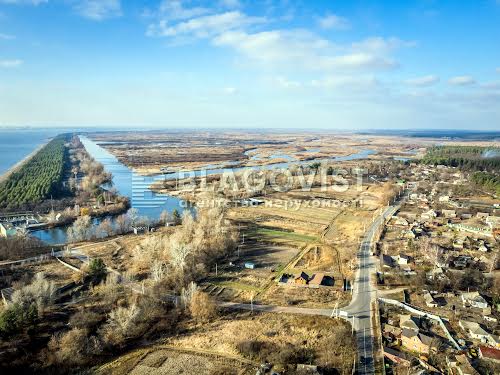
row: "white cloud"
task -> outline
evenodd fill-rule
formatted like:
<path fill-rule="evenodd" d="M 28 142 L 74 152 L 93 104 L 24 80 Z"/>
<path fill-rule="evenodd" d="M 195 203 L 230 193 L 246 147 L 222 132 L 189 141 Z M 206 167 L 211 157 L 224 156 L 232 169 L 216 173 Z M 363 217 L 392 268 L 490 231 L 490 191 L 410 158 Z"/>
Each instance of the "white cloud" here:
<path fill-rule="evenodd" d="M 23 64 L 23 61 L 18 59 L 14 60 L 0 60 L 0 68 L 16 68 Z"/>
<path fill-rule="evenodd" d="M 249 34 L 243 31 L 225 32 L 213 39 L 213 43 L 218 46 L 229 46 L 253 60 L 265 64 L 287 64 L 287 66 L 300 67 L 310 70 L 355 69 L 387 69 L 399 66 L 393 59 L 371 53 L 360 52 L 344 53 L 334 53 L 341 48 L 309 32 L 301 30 L 274 30 Z"/>
<path fill-rule="evenodd" d="M 171 37 L 184 36 L 189 36 L 197 38 L 209 38 L 231 30 L 240 29 L 253 24 L 264 22 L 264 18 L 254 17 L 250 17 L 238 11 L 232 11 L 223 13 L 198 17 L 187 20 L 170 26 L 167 20 L 161 20 L 159 23 L 149 26 L 147 34 L 151 36 Z"/>
<path fill-rule="evenodd" d="M 324 64 L 325 68 L 356 69 L 391 69 L 399 66 L 399 64 L 393 59 L 362 52 L 358 52 L 325 59 Z"/>
<path fill-rule="evenodd" d="M 404 41 L 398 38 L 392 37 L 388 38 L 378 37 L 370 37 L 358 42 L 354 42 L 352 45 L 353 50 L 358 51 L 368 51 L 368 52 L 380 55 L 386 55 L 396 49 L 414 47 L 417 43 L 410 41 Z"/>
<path fill-rule="evenodd" d="M 426 76 L 418 77 L 406 80 L 405 83 L 412 86 L 425 87 L 430 86 L 439 82 L 439 77 L 434 75 L 428 75 Z"/>
<path fill-rule="evenodd" d="M 76 3 L 74 7 L 77 12 L 83 17 L 98 21 L 111 18 L 119 17 L 122 15 L 121 0 L 83 0 Z"/>
<path fill-rule="evenodd" d="M 286 77 L 279 76 L 277 77 L 276 77 L 274 81 L 281 87 L 286 89 L 297 88 L 301 87 L 302 85 L 300 82 L 287 79 Z"/>
<path fill-rule="evenodd" d="M 188 19 L 205 15 L 212 11 L 208 8 L 202 7 L 184 8 L 183 1 L 173 0 L 165 0 L 161 2 L 158 11 L 158 16 L 163 20 L 181 20 Z"/>
<path fill-rule="evenodd" d="M 162 3 L 156 16 L 156 21 L 148 26 L 147 35 L 170 38 L 170 45 L 184 44 L 195 39 L 211 39 L 212 44 L 219 47 L 230 47 L 252 61 L 272 68 L 280 66 L 284 69 L 331 70 L 335 69 L 348 70 L 371 70 L 390 69 L 400 66 L 390 54 L 396 49 L 416 45 L 412 42 L 408 42 L 395 38 L 372 37 L 355 43 L 339 46 L 309 31 L 300 29 L 256 31 L 249 31 L 267 23 L 267 18 L 250 16 L 238 10 L 219 13 L 212 9 L 198 7 L 192 8 L 185 7 L 181 1 L 171 1 Z M 331 27 L 340 26 L 339 16 L 329 15 L 324 26 Z"/>
<path fill-rule="evenodd" d="M 346 18 L 333 14 L 329 14 L 324 17 L 319 18 L 318 20 L 318 24 L 321 28 L 326 29 L 332 29 L 345 30 L 350 28 L 350 24 L 348 20 Z"/>
<path fill-rule="evenodd" d="M 34 5 L 36 6 L 40 4 L 46 3 L 49 1 L 47 0 L 0 0 L 0 3 L 6 4 L 19 5 Z"/>
<path fill-rule="evenodd" d="M 7 34 L 1 34 L 0 32 L 0 40 L 11 40 L 15 39 L 15 36 Z"/>
<path fill-rule="evenodd" d="M 465 75 L 466 76 L 457 76 L 450 78 L 448 82 L 453 85 L 462 86 L 475 84 L 476 82 L 473 77 Z"/>

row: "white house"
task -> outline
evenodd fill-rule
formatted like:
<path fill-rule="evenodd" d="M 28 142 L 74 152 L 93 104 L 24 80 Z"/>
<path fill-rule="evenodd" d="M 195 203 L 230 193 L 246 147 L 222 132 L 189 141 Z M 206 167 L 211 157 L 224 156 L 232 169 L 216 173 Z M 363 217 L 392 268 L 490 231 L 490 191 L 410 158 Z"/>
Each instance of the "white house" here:
<path fill-rule="evenodd" d="M 421 218 L 423 219 L 430 220 L 437 217 L 437 212 L 432 209 L 429 210 L 421 214 Z"/>
<path fill-rule="evenodd" d="M 407 265 L 410 263 L 411 259 L 411 257 L 405 254 L 402 253 L 398 255 L 397 254 L 396 259 L 399 265 Z"/>
<path fill-rule="evenodd" d="M 462 293 L 461 297 L 464 307 L 468 306 L 477 308 L 484 309 L 488 308 L 488 304 L 484 298 L 477 291 L 475 292 Z"/>
<path fill-rule="evenodd" d="M 465 331 L 466 331 L 470 338 L 474 339 L 479 340 L 484 343 L 488 343 L 488 342 L 490 338 L 491 334 L 482 328 L 479 323 L 473 322 L 469 322 L 461 320 L 459 322 L 459 326 Z"/>
<path fill-rule="evenodd" d="M 431 307 L 434 308 L 438 307 L 438 305 L 434 298 L 432 296 L 428 291 L 426 291 L 423 296 L 424 299 L 427 306 L 427 307 Z"/>

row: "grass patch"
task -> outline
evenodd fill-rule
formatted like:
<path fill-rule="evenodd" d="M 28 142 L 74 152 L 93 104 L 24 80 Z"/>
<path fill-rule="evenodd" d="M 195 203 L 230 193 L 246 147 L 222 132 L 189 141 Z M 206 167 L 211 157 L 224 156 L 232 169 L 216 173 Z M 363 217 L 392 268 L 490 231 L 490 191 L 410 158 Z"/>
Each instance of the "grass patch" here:
<path fill-rule="evenodd" d="M 317 241 L 319 239 L 315 236 L 312 236 L 300 234 L 293 232 L 282 231 L 274 229 L 263 228 L 259 228 L 251 232 L 251 236 L 257 236 L 263 240 L 273 241 L 277 242 L 282 241 L 287 241 L 304 242 L 308 243 Z"/>
<path fill-rule="evenodd" d="M 259 292 L 261 289 L 258 287 L 242 283 L 231 281 L 223 281 L 217 282 L 219 281 L 213 281 L 212 283 L 217 286 L 224 287 L 236 290 L 247 291 L 255 291 Z"/>

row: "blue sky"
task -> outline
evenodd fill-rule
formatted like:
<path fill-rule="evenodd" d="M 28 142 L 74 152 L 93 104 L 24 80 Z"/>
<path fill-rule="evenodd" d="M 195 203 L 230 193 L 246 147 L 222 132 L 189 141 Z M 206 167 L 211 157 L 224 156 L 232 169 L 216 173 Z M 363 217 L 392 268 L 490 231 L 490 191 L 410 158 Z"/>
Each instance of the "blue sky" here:
<path fill-rule="evenodd" d="M 350 129 L 448 128 L 453 129 L 500 129 L 500 0 L 326 1 L 216 0 L 212 1 L 40 0 L 0 0 L 0 126 L 114 126 L 126 129 L 130 127 L 262 127 Z"/>

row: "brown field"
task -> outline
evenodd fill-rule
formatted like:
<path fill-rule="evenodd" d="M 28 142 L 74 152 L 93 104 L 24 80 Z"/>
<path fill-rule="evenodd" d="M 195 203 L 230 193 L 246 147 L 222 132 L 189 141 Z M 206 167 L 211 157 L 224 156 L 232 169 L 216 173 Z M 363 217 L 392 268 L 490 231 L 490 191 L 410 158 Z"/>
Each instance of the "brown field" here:
<path fill-rule="evenodd" d="M 206 324 L 189 326 L 181 335 L 163 340 L 163 343 L 129 353 L 101 367 L 96 373 L 101 374 L 173 374 L 186 373 L 215 374 L 222 373 L 222 369 L 229 369 L 229 374 L 241 374 L 254 373 L 260 364 L 267 360 L 276 365 L 277 360 L 273 357 L 286 347 L 311 352 L 315 358 L 313 363 L 322 364 L 321 353 L 330 343 L 330 339 L 340 327 L 346 327 L 348 323 L 325 317 L 317 317 L 282 314 L 254 314 L 249 313 L 229 313 L 216 321 Z M 252 357 L 250 352 L 243 352 L 240 345 L 245 342 L 258 342 L 260 346 L 267 348 L 269 357 L 256 359 Z M 345 351 L 339 350 L 337 361 L 341 361 L 354 356 L 353 348 Z"/>
<path fill-rule="evenodd" d="M 416 152 L 423 153 L 422 147 L 434 143 L 434 140 L 391 136 L 369 136 L 350 134 L 309 133 L 237 132 L 214 132 L 202 131 L 195 133 L 156 131 L 146 132 L 96 133 L 88 135 L 94 140 L 99 142 L 125 164 L 142 174 L 151 174 L 160 173 L 161 167 L 180 168 L 187 170 L 228 166 L 251 166 L 269 164 L 287 161 L 300 161 L 349 155 L 367 149 L 377 150 L 377 154 L 369 158 L 414 157 Z"/>

